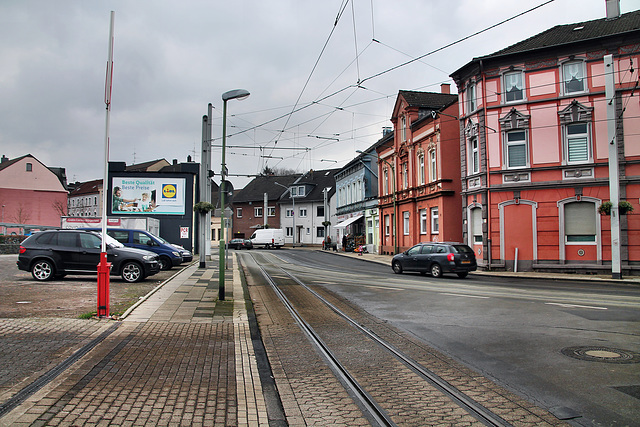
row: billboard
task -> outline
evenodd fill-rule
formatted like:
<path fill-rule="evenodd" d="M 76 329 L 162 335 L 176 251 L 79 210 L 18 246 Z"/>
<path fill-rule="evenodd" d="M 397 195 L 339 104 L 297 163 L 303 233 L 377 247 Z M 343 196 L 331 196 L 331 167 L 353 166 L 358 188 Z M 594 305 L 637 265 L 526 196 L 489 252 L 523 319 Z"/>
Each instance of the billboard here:
<path fill-rule="evenodd" d="M 122 178 L 112 177 L 112 197 L 111 214 L 142 214 L 147 213 L 173 215 L 185 215 L 185 178 L 165 178 L 131 177 Z"/>

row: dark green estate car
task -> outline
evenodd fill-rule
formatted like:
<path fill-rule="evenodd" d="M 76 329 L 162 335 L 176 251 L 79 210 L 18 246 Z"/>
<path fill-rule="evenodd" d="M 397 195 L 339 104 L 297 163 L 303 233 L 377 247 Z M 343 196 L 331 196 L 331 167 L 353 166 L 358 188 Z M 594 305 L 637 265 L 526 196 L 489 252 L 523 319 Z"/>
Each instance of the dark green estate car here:
<path fill-rule="evenodd" d="M 429 273 L 434 277 L 441 277 L 443 273 L 455 273 L 461 278 L 467 277 L 469 271 L 475 271 L 477 267 L 475 255 L 472 249 L 467 245 L 459 243 L 429 242 L 415 245 L 406 251 L 396 255 L 392 259 L 392 268 L 395 273 L 400 274 L 404 271 L 416 271 L 424 274 Z"/>

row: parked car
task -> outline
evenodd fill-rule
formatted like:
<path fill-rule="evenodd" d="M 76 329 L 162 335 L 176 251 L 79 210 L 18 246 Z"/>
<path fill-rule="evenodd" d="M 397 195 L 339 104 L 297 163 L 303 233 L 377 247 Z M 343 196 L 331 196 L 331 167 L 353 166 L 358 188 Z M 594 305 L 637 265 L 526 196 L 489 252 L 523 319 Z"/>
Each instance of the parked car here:
<path fill-rule="evenodd" d="M 101 235 L 95 232 L 84 230 L 68 230 L 49 230 L 36 233 L 25 240 L 20 244 L 17 266 L 20 270 L 30 271 L 35 280 L 44 281 L 56 278 L 61 278 L 68 274 L 97 274 L 97 266 L 100 261 L 101 245 Z M 119 275 L 127 282 L 136 282 L 156 273 L 160 270 L 157 254 L 149 251 L 126 247 L 107 235 L 105 240 L 106 244 L 107 261 L 111 263 L 111 275 Z"/>
<path fill-rule="evenodd" d="M 285 245 L 285 240 L 284 233 L 283 229 L 265 228 L 267 229 L 260 229 L 255 231 L 250 238 L 254 247 L 275 248 L 279 248 Z"/>
<path fill-rule="evenodd" d="M 467 245 L 459 243 L 450 243 L 430 242 L 417 244 L 406 251 L 396 255 L 392 259 L 392 268 L 395 273 L 400 274 L 404 271 L 417 271 L 423 274 L 429 273 L 434 277 L 441 277 L 443 273 L 455 273 L 461 278 L 466 277 L 470 271 L 475 271 L 477 267 L 475 255 L 472 249 Z"/>
<path fill-rule="evenodd" d="M 153 234 L 145 230 L 137 229 L 107 228 L 107 234 L 125 246 L 134 248 L 147 250 L 158 254 L 161 270 L 168 270 L 175 266 L 180 265 L 184 260 L 181 254 L 181 251 L 160 237 Z M 83 228 L 90 231 L 101 232 L 101 229 L 95 228 Z"/>
<path fill-rule="evenodd" d="M 253 247 L 252 241 L 248 239 L 244 239 L 238 238 L 237 239 L 233 239 L 229 241 L 228 246 L 228 248 L 233 249 L 252 249 Z"/>
<path fill-rule="evenodd" d="M 182 246 L 175 244 L 170 244 L 175 248 L 176 248 L 182 257 L 183 261 L 183 263 L 187 263 L 192 261 L 193 260 L 193 256 L 192 252 L 186 249 Z"/>

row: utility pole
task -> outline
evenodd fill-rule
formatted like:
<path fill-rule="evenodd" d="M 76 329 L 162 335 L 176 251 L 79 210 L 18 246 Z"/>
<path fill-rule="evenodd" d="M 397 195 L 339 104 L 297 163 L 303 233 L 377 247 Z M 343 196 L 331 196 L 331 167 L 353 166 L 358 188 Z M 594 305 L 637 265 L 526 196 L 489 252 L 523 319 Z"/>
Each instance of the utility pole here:
<path fill-rule="evenodd" d="M 610 200 L 612 204 L 610 213 L 611 231 L 611 247 L 612 279 L 621 279 L 621 258 L 619 204 L 620 199 L 619 192 L 619 160 L 618 145 L 616 135 L 617 122 L 616 117 L 614 66 L 612 54 L 604 56 L 605 74 L 605 96 L 607 103 L 606 109 L 607 113 L 608 133 L 609 184 Z"/>

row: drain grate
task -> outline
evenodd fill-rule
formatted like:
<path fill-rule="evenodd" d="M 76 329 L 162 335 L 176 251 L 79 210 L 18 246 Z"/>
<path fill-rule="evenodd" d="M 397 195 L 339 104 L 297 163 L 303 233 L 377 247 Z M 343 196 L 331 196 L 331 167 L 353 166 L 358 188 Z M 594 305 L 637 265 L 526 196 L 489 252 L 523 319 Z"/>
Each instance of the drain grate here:
<path fill-rule="evenodd" d="M 578 346 L 576 347 L 570 347 L 562 349 L 561 353 L 567 356 L 580 360 L 620 364 L 640 363 L 640 353 L 614 348 L 587 346 Z"/>

